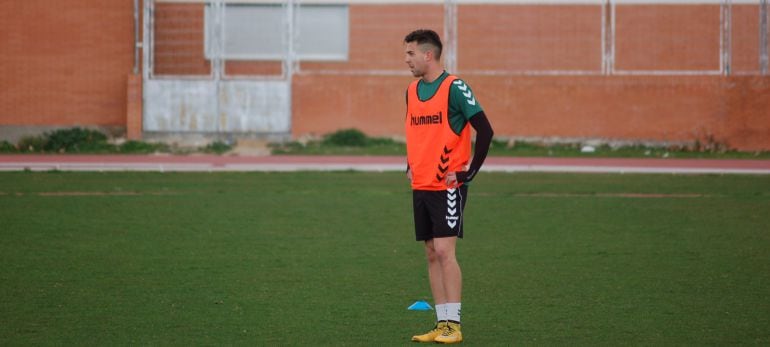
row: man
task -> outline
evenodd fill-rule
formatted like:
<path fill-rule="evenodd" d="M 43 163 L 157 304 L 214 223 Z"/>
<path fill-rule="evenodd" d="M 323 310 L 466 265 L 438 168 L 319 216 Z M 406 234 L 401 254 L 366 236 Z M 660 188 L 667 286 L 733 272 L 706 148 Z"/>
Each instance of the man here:
<path fill-rule="evenodd" d="M 419 79 L 412 82 L 407 89 L 407 111 L 405 123 L 407 144 L 407 174 L 413 190 L 413 202 L 416 240 L 424 242 L 428 265 L 429 280 L 437 315 L 437 322 L 433 329 L 424 334 L 413 336 L 412 341 L 424 342 L 457 343 L 462 341 L 460 314 L 462 281 L 460 268 L 455 255 L 456 240 L 463 237 L 463 211 L 467 197 L 468 184 L 479 170 L 487 154 L 493 134 L 491 126 L 479 103 L 467 83 L 445 72 L 440 63 L 442 44 L 438 35 L 433 30 L 416 30 L 405 37 L 405 60 L 413 75 Z M 476 130 L 477 134 L 473 160 L 468 168 L 471 146 L 470 125 Z"/>

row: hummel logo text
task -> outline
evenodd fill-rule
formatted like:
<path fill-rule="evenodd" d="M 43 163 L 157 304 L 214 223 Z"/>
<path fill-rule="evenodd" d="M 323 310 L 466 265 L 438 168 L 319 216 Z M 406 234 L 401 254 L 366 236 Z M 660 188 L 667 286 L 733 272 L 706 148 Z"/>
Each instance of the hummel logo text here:
<path fill-rule="evenodd" d="M 442 124 L 442 112 L 437 113 L 439 114 L 418 116 L 410 115 L 410 125 L 415 126 L 423 125 L 438 124 Z"/>

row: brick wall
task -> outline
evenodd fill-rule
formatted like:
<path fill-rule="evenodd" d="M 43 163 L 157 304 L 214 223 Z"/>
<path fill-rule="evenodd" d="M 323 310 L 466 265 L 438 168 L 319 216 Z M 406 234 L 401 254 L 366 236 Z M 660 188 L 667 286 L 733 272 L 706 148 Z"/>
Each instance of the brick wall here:
<path fill-rule="evenodd" d="M 759 53 L 759 10 L 758 6 L 740 5 L 732 5 L 732 24 L 733 38 L 731 43 L 732 47 L 732 64 L 735 71 L 759 71 L 759 63 L 758 59 Z"/>
<path fill-rule="evenodd" d="M 460 5 L 458 11 L 458 68 L 462 70 L 502 70 L 514 71 L 537 70 L 584 70 L 601 71 L 601 36 L 602 12 L 600 6 L 565 5 L 561 6 L 526 5 L 505 6 L 485 5 Z"/>
<path fill-rule="evenodd" d="M 204 6 L 200 4 L 159 3 L 155 4 L 155 16 L 154 20 L 155 30 L 154 36 L 155 44 L 153 61 L 154 65 L 154 73 L 160 75 L 209 75 L 211 71 L 211 65 L 204 55 Z"/>
<path fill-rule="evenodd" d="M 505 137 L 599 138 L 609 140 L 684 142 L 715 140 L 743 150 L 770 149 L 770 78 L 735 76 L 526 76 L 536 70 L 556 70 L 570 72 L 601 71 L 601 6 L 461 5 L 458 11 L 458 74 L 474 88 L 477 98 L 487 112 L 498 135 Z M 293 135 L 323 134 L 345 127 L 356 127 L 372 135 L 387 136 L 403 134 L 404 92 L 412 76 L 371 76 L 314 74 L 314 71 L 368 69 L 407 70 L 403 60 L 402 36 L 415 27 L 429 27 L 441 33 L 443 18 L 440 6 L 420 9 L 433 15 L 427 19 L 398 21 L 398 12 L 403 16 L 421 12 L 406 7 L 369 5 L 351 7 L 351 61 L 347 64 L 302 64 L 304 74 L 295 77 L 293 103 Z M 719 70 L 719 5 L 674 5 L 642 6 L 618 6 L 616 14 L 616 68 L 620 70 Z M 757 6 L 737 5 L 733 8 L 735 40 L 733 44 L 734 72 L 756 72 L 758 68 Z M 384 43 L 375 50 L 365 43 L 367 39 Z M 366 32 L 356 41 L 356 33 Z"/>
<path fill-rule="evenodd" d="M 129 74 L 127 78 L 126 112 L 126 138 L 130 140 L 137 140 L 142 138 L 143 124 L 143 117 L 142 76 L 140 75 Z"/>
<path fill-rule="evenodd" d="M 616 12 L 616 68 L 622 70 L 719 70 L 719 53 L 720 13 L 718 5 L 618 5 Z"/>
<path fill-rule="evenodd" d="M 580 5 L 462 5 L 458 7 L 458 74 L 470 83 L 500 136 L 553 137 L 680 142 L 711 137 L 739 149 L 770 149 L 770 77 L 758 77 L 758 6 L 733 5 L 732 76 L 530 76 L 534 70 L 555 70 L 578 73 L 602 71 L 601 7 Z M 82 125 L 127 126 L 127 111 L 136 114 L 136 99 L 127 107 L 128 85 L 137 86 L 137 81 L 126 83 L 133 64 L 133 11 L 131 1 L 70 0 L 60 1 L 0 1 L 0 126 L 19 125 L 61 126 Z M 372 135 L 390 136 L 403 134 L 404 91 L 411 78 L 403 61 L 402 37 L 414 28 L 430 28 L 443 33 L 443 5 L 355 5 L 350 6 L 349 60 L 345 62 L 302 62 L 293 82 L 292 135 L 322 134 L 346 127 L 356 127 Z M 619 70 L 719 70 L 719 5 L 618 5 L 616 15 L 615 67 Z M 156 74 L 209 75 L 211 66 L 203 54 L 203 6 L 199 4 L 158 3 L 156 7 L 156 49 L 154 55 Z M 224 66 L 227 75 L 274 75 L 282 72 L 279 62 L 228 61 Z M 137 128 L 135 115 L 130 126 Z"/>
<path fill-rule="evenodd" d="M 126 103 L 126 76 L 133 69 L 133 5 L 131 1 L 76 0 L 58 1 L 35 0 L 15 1 L 0 1 L 0 126 L 11 125 L 69 126 L 74 125 L 125 125 Z"/>
<path fill-rule="evenodd" d="M 493 76 L 463 75 L 491 120 L 497 135 L 505 137 L 549 137 L 676 142 L 706 141 L 709 137 L 735 148 L 753 150 L 770 149 L 770 79 L 757 77 L 721 77 L 703 76 L 681 77 L 631 76 L 617 77 L 587 76 L 583 77 L 549 76 L 499 78 Z M 316 75 L 295 77 L 293 107 L 293 135 L 298 136 L 309 134 L 323 134 L 342 128 L 354 127 L 373 135 L 389 136 L 402 134 L 405 114 L 404 93 L 410 77 L 383 77 L 376 80 L 358 76 L 343 77 Z"/>

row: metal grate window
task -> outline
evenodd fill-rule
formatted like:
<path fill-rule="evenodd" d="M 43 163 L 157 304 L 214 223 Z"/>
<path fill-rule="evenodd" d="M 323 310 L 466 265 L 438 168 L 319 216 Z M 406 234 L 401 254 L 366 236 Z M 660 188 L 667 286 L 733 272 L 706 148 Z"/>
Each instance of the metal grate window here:
<path fill-rule="evenodd" d="M 224 9 L 223 29 L 224 34 L 223 59 L 228 60 L 285 60 L 286 51 L 284 39 L 286 35 L 287 27 L 284 7 L 279 4 L 227 4 Z M 297 60 L 320 61 L 346 61 L 348 57 L 349 35 L 348 5 L 306 5 L 299 5 L 295 14 L 295 43 L 294 48 Z M 211 8 L 207 7 L 205 13 L 206 30 L 205 45 L 206 58 L 211 59 L 213 55 L 211 35 L 214 23 Z"/>

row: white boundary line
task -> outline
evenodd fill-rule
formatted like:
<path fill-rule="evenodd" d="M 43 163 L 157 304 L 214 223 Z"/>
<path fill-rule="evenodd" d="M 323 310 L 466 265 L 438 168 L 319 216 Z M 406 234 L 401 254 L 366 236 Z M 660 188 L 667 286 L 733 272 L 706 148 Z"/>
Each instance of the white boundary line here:
<path fill-rule="evenodd" d="M 383 172 L 404 171 L 404 164 L 372 163 L 361 164 L 343 163 L 262 163 L 246 164 L 240 163 L 224 164 L 202 163 L 73 163 L 41 162 L 29 163 L 19 162 L 17 163 L 0 163 L 0 172 L 21 171 L 27 170 L 36 172 L 47 171 L 100 172 L 278 172 L 315 171 L 346 171 Z M 539 172 L 590 173 L 611 173 L 682 174 L 739 174 L 770 175 L 770 169 L 715 168 L 711 167 L 694 168 L 627 166 L 556 165 L 525 165 L 486 164 L 482 170 L 488 172 Z"/>

